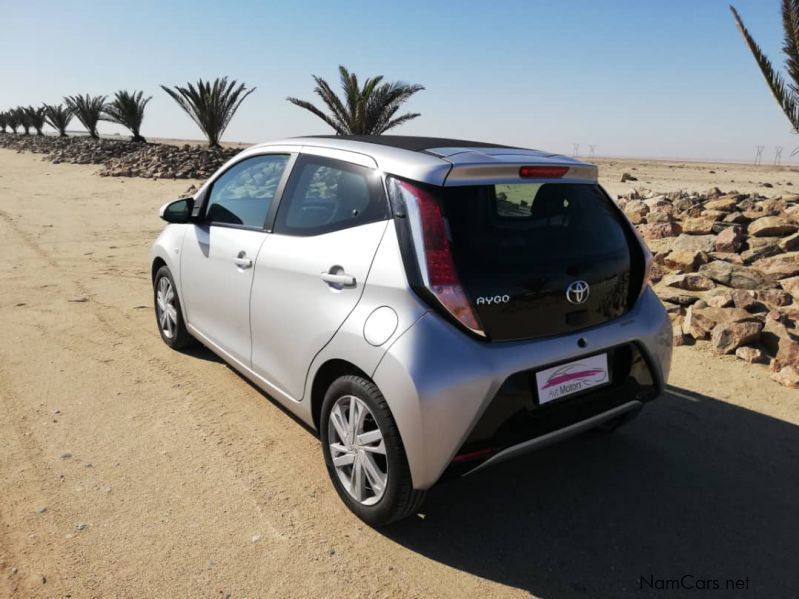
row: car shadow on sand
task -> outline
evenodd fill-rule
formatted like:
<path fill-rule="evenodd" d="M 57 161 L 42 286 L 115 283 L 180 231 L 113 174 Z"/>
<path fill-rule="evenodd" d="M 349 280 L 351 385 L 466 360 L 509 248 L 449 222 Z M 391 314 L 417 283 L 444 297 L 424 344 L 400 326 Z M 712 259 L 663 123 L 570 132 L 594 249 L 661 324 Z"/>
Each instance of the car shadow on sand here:
<path fill-rule="evenodd" d="M 580 597 L 696 596 L 799 597 L 799 427 L 710 397 L 671 387 L 667 395 L 646 408 L 635 421 L 611 434 L 591 433 L 462 479 L 442 483 L 431 491 L 421 516 L 385 529 L 384 534 L 396 542 L 428 558 L 466 572 L 547 598 Z"/>

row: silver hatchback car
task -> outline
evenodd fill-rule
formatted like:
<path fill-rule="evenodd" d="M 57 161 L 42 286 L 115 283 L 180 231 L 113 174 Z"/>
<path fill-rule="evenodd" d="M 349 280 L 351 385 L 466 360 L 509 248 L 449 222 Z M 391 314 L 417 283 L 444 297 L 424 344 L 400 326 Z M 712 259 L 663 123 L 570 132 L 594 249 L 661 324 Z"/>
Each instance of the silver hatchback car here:
<path fill-rule="evenodd" d="M 613 429 L 662 392 L 670 369 L 672 333 L 667 314 L 647 283 L 651 255 L 621 211 L 597 182 L 597 167 L 562 156 L 532 150 L 450 139 L 392 136 L 318 136 L 252 146 L 223 166 L 195 195 L 164 205 L 160 216 L 169 223 L 152 247 L 151 266 L 157 322 L 162 339 L 176 350 L 197 339 L 319 433 L 330 480 L 349 509 L 375 527 L 406 517 L 418 510 L 426 490 L 446 475 L 463 475 L 594 427 Z"/>

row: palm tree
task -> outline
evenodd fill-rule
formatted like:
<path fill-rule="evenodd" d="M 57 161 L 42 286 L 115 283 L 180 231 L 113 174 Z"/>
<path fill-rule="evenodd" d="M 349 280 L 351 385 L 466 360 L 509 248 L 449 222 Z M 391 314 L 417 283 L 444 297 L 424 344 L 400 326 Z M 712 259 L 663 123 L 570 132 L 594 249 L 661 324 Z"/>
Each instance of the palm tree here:
<path fill-rule="evenodd" d="M 314 92 L 319 96 L 330 111 L 329 115 L 310 102 L 291 97 L 286 100 L 308 110 L 323 120 L 335 130 L 337 135 L 380 135 L 391 129 L 419 116 L 419 113 L 408 113 L 395 117 L 399 107 L 414 94 L 425 89 L 422 85 L 400 82 L 382 83 L 383 75 L 368 79 L 360 86 L 356 75 L 350 72 L 343 66 L 339 66 L 342 87 L 344 92 L 344 99 L 339 98 L 326 81 L 320 77 L 313 75 L 316 85 Z"/>
<path fill-rule="evenodd" d="M 219 141 L 221 137 L 235 113 L 244 99 L 257 88 L 247 89 L 244 83 L 239 84 L 235 79 L 228 82 L 227 77 L 216 78 L 213 82 L 206 82 L 201 79 L 197 82 L 196 87 L 191 82 L 187 83 L 187 87 L 175 86 L 173 90 L 161 84 L 161 86 L 195 122 L 206 136 L 210 147 L 220 147 Z"/>
<path fill-rule="evenodd" d="M 30 118 L 25 110 L 25 106 L 17 106 L 14 110 L 14 114 L 16 114 L 19 122 L 19 126 L 22 127 L 22 132 L 26 135 L 31 135 L 31 122 Z"/>
<path fill-rule="evenodd" d="M 0 112 L 0 132 L 5 133 L 6 133 L 6 129 L 8 125 L 7 113 L 5 112 Z"/>
<path fill-rule="evenodd" d="M 67 105 L 78 119 L 88 131 L 91 138 L 98 139 L 97 124 L 101 120 L 105 103 L 106 96 L 91 96 L 87 94 L 85 95 L 68 96 L 64 98 Z"/>
<path fill-rule="evenodd" d="M 16 130 L 21 124 L 15 109 L 11 109 L 6 112 L 6 119 L 8 127 L 11 129 L 11 133 L 16 134 Z"/>
<path fill-rule="evenodd" d="M 50 105 L 44 104 L 46 124 L 48 124 L 59 132 L 59 137 L 67 137 L 66 130 L 73 116 L 73 112 L 69 107 L 62 104 L 54 105 Z"/>
<path fill-rule="evenodd" d="M 131 141 L 147 143 L 145 138 L 141 136 L 140 130 L 143 119 L 145 107 L 152 97 L 144 99 L 142 91 L 131 93 L 124 90 L 116 92 L 113 100 L 104 106 L 105 119 L 122 125 L 130 130 L 132 134 Z"/>
<path fill-rule="evenodd" d="M 794 132 L 799 132 L 799 0 L 782 0 L 782 17 L 784 34 L 783 51 L 786 55 L 786 70 L 791 83 L 786 83 L 782 75 L 777 71 L 747 30 L 735 8 L 730 6 L 734 18 L 743 38 L 759 67 L 772 93 L 790 122 Z"/>
<path fill-rule="evenodd" d="M 44 108 L 31 106 L 30 105 L 23 108 L 31 125 L 39 136 L 43 135 L 42 129 L 45 124 Z"/>

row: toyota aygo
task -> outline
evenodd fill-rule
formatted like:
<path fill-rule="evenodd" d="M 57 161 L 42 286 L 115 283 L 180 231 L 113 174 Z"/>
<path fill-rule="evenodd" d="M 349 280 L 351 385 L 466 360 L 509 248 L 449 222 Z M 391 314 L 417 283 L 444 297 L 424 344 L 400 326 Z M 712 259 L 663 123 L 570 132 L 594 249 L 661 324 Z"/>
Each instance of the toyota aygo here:
<path fill-rule="evenodd" d="M 164 205 L 160 216 L 169 223 L 152 247 L 151 266 L 157 324 L 163 341 L 176 350 L 198 340 L 319 433 L 325 462 L 334 487 L 348 508 L 370 525 L 383 525 L 416 513 L 427 490 L 445 475 L 464 475 L 591 428 L 615 429 L 663 391 L 671 360 L 671 326 L 665 310 L 647 283 L 651 255 L 633 227 L 597 181 L 597 167 L 566 157 L 540 151 L 451 139 L 392 136 L 323 136 L 292 139 L 250 147 L 225 164 L 195 195 Z"/>

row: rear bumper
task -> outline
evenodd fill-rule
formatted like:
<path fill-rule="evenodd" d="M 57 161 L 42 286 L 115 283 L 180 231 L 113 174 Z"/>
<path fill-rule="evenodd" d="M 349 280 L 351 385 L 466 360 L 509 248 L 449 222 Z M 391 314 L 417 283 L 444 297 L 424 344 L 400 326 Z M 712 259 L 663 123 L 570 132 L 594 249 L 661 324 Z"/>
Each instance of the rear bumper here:
<path fill-rule="evenodd" d="M 572 437 L 589 430 L 609 421 L 636 413 L 645 405 L 641 401 L 633 400 L 596 415 L 526 441 L 511 446 L 501 450 L 466 472 L 466 476 L 484 468 L 535 450 L 541 449 L 547 446 Z"/>
<path fill-rule="evenodd" d="M 604 352 L 612 352 L 623 346 L 635 347 L 652 377 L 643 393 L 637 386 L 591 392 L 557 403 L 576 408 L 544 410 L 533 414 L 537 422 L 526 437 L 514 423 L 512 435 L 490 443 L 491 454 L 482 457 L 487 464 L 554 441 L 614 417 L 613 410 L 634 401 L 641 404 L 657 396 L 665 385 L 671 362 L 671 324 L 662 305 L 651 290 L 647 289 L 631 312 L 615 320 L 574 334 L 522 342 L 484 343 L 468 337 L 433 313 L 428 313 L 392 344 L 373 373 L 373 378 L 389 404 L 402 437 L 415 489 L 425 489 L 433 485 L 451 465 L 456 455 L 475 446 L 476 435 L 497 410 L 493 403 L 509 379 L 562 362 Z M 477 468 L 479 461 L 464 464 L 467 470 Z"/>

